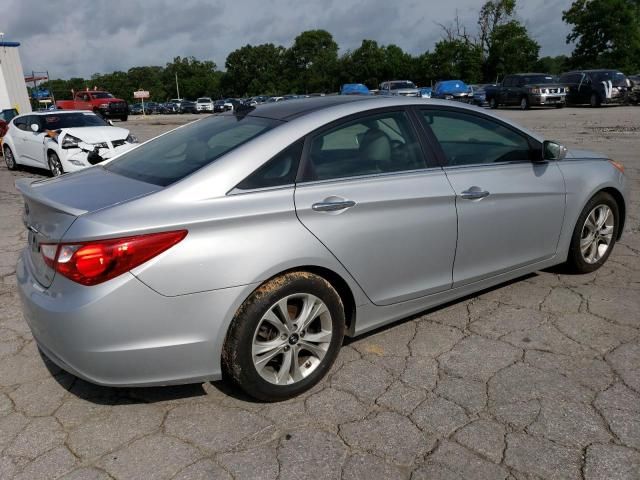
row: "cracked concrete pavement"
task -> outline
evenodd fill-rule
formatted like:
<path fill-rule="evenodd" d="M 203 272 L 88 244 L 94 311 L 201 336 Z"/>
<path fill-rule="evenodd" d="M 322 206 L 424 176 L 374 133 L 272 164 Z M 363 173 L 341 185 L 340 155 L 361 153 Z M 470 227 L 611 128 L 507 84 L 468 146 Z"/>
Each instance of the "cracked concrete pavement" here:
<path fill-rule="evenodd" d="M 332 371 L 322 383 L 301 397 L 277 404 L 256 404 L 221 382 L 161 388 L 113 389 L 94 386 L 63 372 L 41 356 L 22 317 L 15 285 L 15 261 L 27 238 L 20 219 L 22 203 L 13 185 L 15 178 L 43 175 L 35 170 L 13 173 L 0 166 L 0 479 L 123 479 L 127 478 L 192 479 L 462 479 L 640 479 L 640 168 L 638 126 L 640 108 L 619 107 L 598 109 L 576 108 L 559 110 L 497 111 L 546 136 L 573 146 L 601 151 L 624 163 L 633 188 L 625 234 L 605 266 L 591 275 L 567 276 L 555 270 L 540 272 L 405 320 L 345 344 Z M 143 140 L 162 132 L 189 117 L 134 118 L 126 125 Z"/>

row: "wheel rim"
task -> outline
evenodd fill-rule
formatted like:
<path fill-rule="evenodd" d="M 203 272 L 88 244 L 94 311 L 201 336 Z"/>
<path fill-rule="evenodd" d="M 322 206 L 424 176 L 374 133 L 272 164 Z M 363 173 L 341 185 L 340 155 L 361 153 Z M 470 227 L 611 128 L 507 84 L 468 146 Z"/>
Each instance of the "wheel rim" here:
<path fill-rule="evenodd" d="M 14 167 L 15 163 L 12 152 L 8 147 L 4 151 L 4 155 L 6 166 L 10 169 Z"/>
<path fill-rule="evenodd" d="M 527 106 L 527 102 L 525 98 L 524 98 L 522 99 L 521 100 L 521 109 L 525 110 Z"/>
<path fill-rule="evenodd" d="M 62 173 L 62 168 L 58 160 L 53 157 L 49 157 L 49 164 L 50 170 L 53 176 L 60 176 Z"/>
<path fill-rule="evenodd" d="M 257 372 L 264 380 L 277 385 L 289 385 L 299 382 L 315 371 L 322 362 L 329 348 L 333 334 L 331 315 L 325 303 L 316 296 L 309 294 L 293 294 L 282 299 L 272 305 L 262 317 L 254 333 L 252 345 L 252 360 Z"/>
<path fill-rule="evenodd" d="M 586 219 L 581 232 L 580 247 L 584 261 L 590 264 L 596 263 L 604 257 L 610 247 L 613 237 L 615 223 L 613 213 L 608 205 L 599 205 L 592 209 Z"/>

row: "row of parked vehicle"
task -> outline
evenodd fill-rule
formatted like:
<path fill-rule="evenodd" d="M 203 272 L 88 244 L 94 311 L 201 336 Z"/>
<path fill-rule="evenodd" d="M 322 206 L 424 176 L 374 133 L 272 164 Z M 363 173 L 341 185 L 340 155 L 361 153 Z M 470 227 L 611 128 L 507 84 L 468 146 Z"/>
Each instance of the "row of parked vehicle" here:
<path fill-rule="evenodd" d="M 518 106 L 524 110 L 537 106 L 549 106 L 559 108 L 569 105 L 589 105 L 596 107 L 606 104 L 640 104 L 640 75 L 625 76 L 621 71 L 601 69 L 599 70 L 584 70 L 567 72 L 559 77 L 543 73 L 519 73 L 505 76 L 501 83 L 469 85 L 461 80 L 448 80 L 437 82 L 434 87 L 418 88 L 413 82 L 406 80 L 398 80 L 383 82 L 378 90 L 369 90 L 364 84 L 344 84 L 341 89 L 341 95 L 398 95 L 412 97 L 434 98 L 459 101 L 494 108 L 502 106 Z"/>

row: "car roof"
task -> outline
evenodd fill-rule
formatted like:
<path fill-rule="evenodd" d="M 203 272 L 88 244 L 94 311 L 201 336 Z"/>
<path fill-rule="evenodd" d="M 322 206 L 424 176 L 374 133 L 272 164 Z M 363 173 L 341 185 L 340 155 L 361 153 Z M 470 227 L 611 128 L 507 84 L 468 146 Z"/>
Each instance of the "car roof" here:
<path fill-rule="evenodd" d="M 320 110 L 347 103 L 361 101 L 367 99 L 375 99 L 380 97 L 339 96 L 314 97 L 288 100 L 281 102 L 275 102 L 257 106 L 249 115 L 254 116 L 263 117 L 286 121 Z"/>

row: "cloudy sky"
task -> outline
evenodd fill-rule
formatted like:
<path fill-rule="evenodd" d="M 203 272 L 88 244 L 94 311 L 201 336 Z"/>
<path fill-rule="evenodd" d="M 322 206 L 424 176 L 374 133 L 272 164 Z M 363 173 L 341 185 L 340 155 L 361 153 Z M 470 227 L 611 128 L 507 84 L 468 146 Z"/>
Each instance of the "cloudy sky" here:
<path fill-rule="evenodd" d="M 413 55 L 432 48 L 442 33 L 437 23 L 449 23 L 457 14 L 474 34 L 481 0 L 233 0 L 95 0 L 90 2 L 74 0 L 2 0 L 0 10 L 0 29 L 6 40 L 21 42 L 21 56 L 25 72 L 33 70 L 48 70 L 52 78 L 87 77 L 96 72 L 104 73 L 142 65 L 163 65 L 177 56 L 192 56 L 214 60 L 221 69 L 228 53 L 246 44 L 272 43 L 290 46 L 297 34 L 304 30 L 322 28 L 332 33 L 342 51 L 356 48 L 364 37 L 384 44 L 395 43 Z M 571 4 L 570 0 L 519 0 L 518 16 L 541 46 L 541 55 L 555 55 L 571 52 L 565 41 L 568 29 L 561 19 L 561 12 Z"/>

